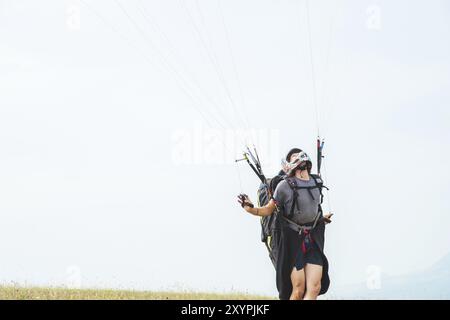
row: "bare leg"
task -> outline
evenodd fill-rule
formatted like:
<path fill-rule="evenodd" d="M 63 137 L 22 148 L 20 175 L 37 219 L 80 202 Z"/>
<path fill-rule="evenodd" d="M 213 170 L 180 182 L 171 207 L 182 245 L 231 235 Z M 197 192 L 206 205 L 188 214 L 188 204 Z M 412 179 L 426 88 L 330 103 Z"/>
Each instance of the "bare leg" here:
<path fill-rule="evenodd" d="M 294 267 L 291 273 L 291 280 L 293 289 L 290 298 L 290 300 L 302 300 L 305 292 L 305 273 L 304 269 L 302 269 L 298 270 Z"/>
<path fill-rule="evenodd" d="M 304 297 L 304 300 L 316 300 L 318 295 L 319 295 L 321 289 L 321 285 L 322 271 L 323 267 L 319 265 L 310 264 L 306 264 L 305 268 L 306 288 L 306 293 Z"/>

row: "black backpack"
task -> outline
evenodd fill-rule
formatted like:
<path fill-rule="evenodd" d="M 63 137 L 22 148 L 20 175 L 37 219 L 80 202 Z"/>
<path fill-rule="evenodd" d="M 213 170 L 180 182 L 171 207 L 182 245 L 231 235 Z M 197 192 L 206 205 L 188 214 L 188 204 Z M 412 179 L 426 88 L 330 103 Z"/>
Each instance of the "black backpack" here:
<path fill-rule="evenodd" d="M 272 215 L 261 217 L 261 241 L 264 242 L 268 250 L 270 258 L 275 268 L 278 255 L 282 219 L 289 221 L 297 205 L 297 201 L 294 202 L 289 213 L 284 212 L 278 208 Z M 311 187 L 300 187 L 296 186 L 293 180 L 280 172 L 281 173 L 271 179 L 267 179 L 267 183 L 261 183 L 257 193 L 258 197 L 258 206 L 265 206 L 270 200 L 277 186 L 281 181 L 286 180 L 294 193 L 294 199 L 297 199 L 297 190 L 302 189 L 307 189 L 312 197 L 311 189 L 318 188 L 320 192 L 320 202 L 316 219 L 313 225 L 313 229 L 316 225 L 318 220 L 322 215 L 322 211 L 321 204 L 323 200 L 322 188 L 325 187 L 322 180 L 319 175 L 310 174 L 311 178 L 315 181 L 315 186 Z M 301 227 L 290 221 L 289 224 L 290 227 L 297 227 L 301 230 Z"/>
<path fill-rule="evenodd" d="M 272 215 L 268 216 L 261 217 L 261 241 L 264 242 L 268 250 L 270 258 L 275 268 L 278 254 L 280 229 L 279 213 L 277 209 Z M 266 183 L 261 183 L 257 192 L 258 198 L 258 205 L 259 207 L 267 205 L 271 198 L 275 190 L 277 185 L 287 177 L 280 172 L 280 174 L 270 179 L 266 179 Z"/>

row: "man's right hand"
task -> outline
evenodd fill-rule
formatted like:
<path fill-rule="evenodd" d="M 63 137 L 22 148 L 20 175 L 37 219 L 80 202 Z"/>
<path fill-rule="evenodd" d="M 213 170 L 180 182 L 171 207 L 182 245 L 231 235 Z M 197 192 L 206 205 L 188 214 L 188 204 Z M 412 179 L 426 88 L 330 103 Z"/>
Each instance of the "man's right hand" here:
<path fill-rule="evenodd" d="M 252 202 L 250 200 L 248 196 L 249 195 L 244 194 L 240 194 L 239 196 L 238 194 L 238 201 L 243 208 L 244 208 L 248 213 L 250 208 L 254 208 L 254 206 Z"/>

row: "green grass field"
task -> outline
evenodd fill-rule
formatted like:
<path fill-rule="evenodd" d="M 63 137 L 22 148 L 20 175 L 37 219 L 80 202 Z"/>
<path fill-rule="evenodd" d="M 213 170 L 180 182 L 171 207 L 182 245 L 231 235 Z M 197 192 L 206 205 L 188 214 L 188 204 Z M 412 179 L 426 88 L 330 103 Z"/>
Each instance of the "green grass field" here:
<path fill-rule="evenodd" d="M 260 300 L 275 299 L 275 297 L 271 297 L 252 295 L 237 293 L 223 294 L 188 292 L 160 292 L 121 290 L 95 289 L 77 289 L 55 288 L 25 287 L 15 286 L 0 286 L 0 300 L 167 300 L 183 300 L 187 299 L 200 300 L 232 300 L 230 299 L 245 300 L 253 299 Z"/>

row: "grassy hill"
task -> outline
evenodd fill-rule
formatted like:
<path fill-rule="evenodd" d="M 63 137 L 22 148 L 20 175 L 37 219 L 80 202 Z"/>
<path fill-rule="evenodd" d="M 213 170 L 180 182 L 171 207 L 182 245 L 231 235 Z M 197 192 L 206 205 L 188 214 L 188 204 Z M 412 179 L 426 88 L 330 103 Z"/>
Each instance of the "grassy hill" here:
<path fill-rule="evenodd" d="M 210 293 L 186 292 L 155 292 L 123 290 L 99 289 L 77 289 L 55 288 L 25 287 L 11 286 L 0 286 L 0 300 L 166 300 L 183 300 L 187 299 L 200 300 L 231 300 L 235 299 L 240 300 L 260 300 L 275 299 L 275 297 L 270 297 L 254 295 L 250 295 L 241 293 L 220 294 Z"/>

